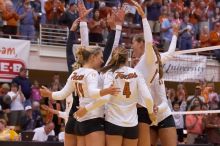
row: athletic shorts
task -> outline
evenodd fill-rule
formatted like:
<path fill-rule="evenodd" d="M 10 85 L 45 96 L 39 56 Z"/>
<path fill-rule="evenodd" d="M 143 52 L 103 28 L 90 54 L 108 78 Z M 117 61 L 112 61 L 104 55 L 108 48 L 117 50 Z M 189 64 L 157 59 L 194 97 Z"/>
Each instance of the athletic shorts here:
<path fill-rule="evenodd" d="M 93 118 L 95 119 L 91 119 L 84 121 L 81 122 L 77 121 L 76 122 L 74 129 L 75 134 L 78 136 L 84 136 L 96 131 L 104 131 L 104 119 L 102 118 Z"/>
<path fill-rule="evenodd" d="M 138 122 L 141 123 L 145 123 L 149 125 L 153 122 L 150 120 L 147 108 L 143 107 L 139 107 L 137 108 L 138 118 Z"/>
<path fill-rule="evenodd" d="M 137 139 L 138 137 L 138 125 L 133 127 L 123 127 L 113 124 L 109 122 L 105 121 L 105 133 L 108 135 L 118 135 L 124 137 L 122 138 L 133 139 Z"/>
<path fill-rule="evenodd" d="M 159 122 L 157 126 L 151 126 L 150 128 L 157 131 L 162 128 L 165 128 L 176 127 L 175 124 L 175 123 L 174 119 L 172 115 L 169 116 L 163 120 L 164 121 Z"/>
<path fill-rule="evenodd" d="M 73 116 L 69 116 L 68 120 L 65 126 L 65 133 L 75 135 L 74 130 L 75 125 L 76 121 L 76 120 Z"/>

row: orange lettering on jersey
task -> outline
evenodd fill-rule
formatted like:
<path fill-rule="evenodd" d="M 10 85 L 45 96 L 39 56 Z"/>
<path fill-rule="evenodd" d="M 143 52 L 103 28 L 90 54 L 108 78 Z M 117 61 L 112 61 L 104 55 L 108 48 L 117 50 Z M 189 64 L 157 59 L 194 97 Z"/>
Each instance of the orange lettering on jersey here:
<path fill-rule="evenodd" d="M 73 80 L 83 80 L 84 76 L 85 75 L 77 75 L 77 73 L 73 73 L 73 76 L 70 78 Z"/>
<path fill-rule="evenodd" d="M 124 88 L 123 91 L 123 95 L 127 96 L 125 97 L 128 98 L 129 98 L 131 94 L 130 87 L 130 86 L 129 82 L 125 82 Z"/>
<path fill-rule="evenodd" d="M 137 78 L 137 74 L 134 72 L 135 73 L 130 73 L 126 75 L 126 74 L 123 73 L 125 72 L 116 72 L 117 74 L 115 78 L 116 79 L 120 78 L 121 79 L 128 79 Z"/>

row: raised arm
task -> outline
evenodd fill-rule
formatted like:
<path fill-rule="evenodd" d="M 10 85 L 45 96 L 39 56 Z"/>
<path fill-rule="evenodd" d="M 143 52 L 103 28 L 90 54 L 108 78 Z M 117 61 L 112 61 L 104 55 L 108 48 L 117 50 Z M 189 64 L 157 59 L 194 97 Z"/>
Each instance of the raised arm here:
<path fill-rule="evenodd" d="M 66 51 L 67 63 L 69 75 L 72 73 L 72 65 L 75 61 L 75 59 L 73 51 L 73 44 L 75 44 L 77 40 L 75 30 L 76 32 L 79 23 L 79 19 L 80 18 L 76 19 L 73 23 L 68 36 L 66 47 Z"/>
<path fill-rule="evenodd" d="M 115 37 L 112 49 L 107 61 L 105 65 L 109 64 L 107 63 L 111 60 L 112 52 L 116 49 L 114 48 L 118 47 L 120 39 L 122 27 L 123 21 L 124 23 L 125 12 L 125 8 L 123 7 L 118 10 L 114 10 L 112 14 L 112 16 L 110 16 L 110 18 L 109 17 L 108 15 L 108 19 L 109 19 L 113 19 L 111 20 L 114 21 L 116 26 L 116 30 Z"/>
<path fill-rule="evenodd" d="M 175 25 L 173 27 L 173 35 L 169 48 L 167 52 L 163 53 L 161 53 L 161 58 L 162 64 L 164 64 L 172 58 L 176 48 L 177 40 L 179 29 L 179 24 Z"/>
<path fill-rule="evenodd" d="M 84 4 L 83 1 L 79 0 L 78 1 L 78 8 L 80 20 L 80 31 L 81 45 L 85 46 L 89 46 L 89 37 L 88 32 L 89 32 L 87 24 L 87 18 L 86 18 L 88 14 L 93 10 L 91 9 L 86 10 L 88 9 L 86 9 Z"/>
<path fill-rule="evenodd" d="M 55 100 L 63 100 L 67 98 L 75 89 L 73 85 L 74 85 L 74 81 L 70 78 L 72 77 L 70 76 L 67 81 L 65 85 L 61 90 L 56 92 L 52 92 L 47 88 L 43 86 L 42 87 L 40 90 L 41 96 L 43 97 L 47 97 L 51 98 Z"/>

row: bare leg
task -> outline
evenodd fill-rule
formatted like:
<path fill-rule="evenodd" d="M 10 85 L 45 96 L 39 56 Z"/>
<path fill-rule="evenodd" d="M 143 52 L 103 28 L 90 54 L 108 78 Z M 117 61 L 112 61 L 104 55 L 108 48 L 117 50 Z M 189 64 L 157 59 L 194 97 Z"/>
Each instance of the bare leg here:
<path fill-rule="evenodd" d="M 163 128 L 159 129 L 159 136 L 161 143 L 162 146 L 177 146 L 177 137 L 176 128 L 174 127 L 171 127 L 167 128 Z"/>
<path fill-rule="evenodd" d="M 86 146 L 85 140 L 85 136 L 77 136 L 77 146 Z"/>
<path fill-rule="evenodd" d="M 77 146 L 77 140 L 76 135 L 70 134 L 65 133 L 65 137 L 64 146 Z"/>
<path fill-rule="evenodd" d="M 157 131 L 153 130 L 155 129 L 150 128 L 150 138 L 151 146 L 157 146 L 158 135 Z"/>
<path fill-rule="evenodd" d="M 106 146 L 122 146 L 122 140 L 123 140 L 122 136 L 114 135 L 106 135 Z"/>
<path fill-rule="evenodd" d="M 122 146 L 137 146 L 138 144 L 138 139 L 128 139 L 124 138 L 123 141 L 123 142 Z"/>
<path fill-rule="evenodd" d="M 95 131 L 97 132 L 93 132 L 85 136 L 85 138 L 86 146 L 105 146 L 105 135 L 104 131 Z"/>
<path fill-rule="evenodd" d="M 139 130 L 138 128 L 139 132 L 138 143 L 138 146 L 150 146 L 150 126 L 148 124 L 144 123 L 139 123 L 138 126 Z"/>

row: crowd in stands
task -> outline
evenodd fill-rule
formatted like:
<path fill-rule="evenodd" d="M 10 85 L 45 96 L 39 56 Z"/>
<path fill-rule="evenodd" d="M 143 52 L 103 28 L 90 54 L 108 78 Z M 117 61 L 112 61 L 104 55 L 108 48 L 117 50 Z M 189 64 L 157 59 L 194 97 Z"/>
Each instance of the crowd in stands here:
<path fill-rule="evenodd" d="M 180 31 L 178 43 L 178 48 L 181 50 L 218 45 L 220 38 L 219 34 L 220 30 L 220 22 L 219 24 L 220 16 L 220 0 L 201 0 L 197 1 L 183 0 L 137 0 L 145 10 L 147 14 L 147 17 L 154 35 L 155 42 L 158 42 L 163 51 L 167 50 L 172 37 L 172 25 L 175 23 L 180 23 Z M 32 40 L 38 38 L 38 33 L 39 25 L 52 24 L 57 26 L 64 25 L 70 27 L 73 21 L 78 17 L 77 5 L 77 0 L 22 0 L 7 0 L 0 2 L 1 24 L 3 33 L 13 35 L 19 34 L 26 39 Z M 141 32 L 141 19 L 132 5 L 129 5 L 129 1 L 125 0 L 83 0 L 87 8 L 93 8 L 93 13 L 89 14 L 88 22 L 89 26 L 91 42 L 104 43 L 108 32 L 108 27 L 106 23 L 107 19 L 106 18 L 108 13 L 113 9 L 123 3 L 128 2 L 126 18 L 124 23 L 122 37 L 122 42 L 127 43 L 131 43 L 131 39 L 133 35 Z M 216 53 L 218 58 L 219 51 L 217 51 Z"/>
<path fill-rule="evenodd" d="M 48 109 L 52 109 L 60 111 L 64 111 L 65 107 L 65 101 L 57 101 L 49 100 L 40 96 L 39 87 L 40 84 L 36 80 L 32 85 L 29 79 L 25 75 L 27 70 L 25 68 L 21 68 L 19 76 L 13 79 L 12 83 L 10 85 L 6 83 L 0 85 L 0 95 L 0 140 L 19 140 L 19 135 L 15 132 L 32 131 L 37 133 L 32 140 L 39 141 L 46 141 L 49 135 L 57 135 L 62 142 L 63 140 L 63 134 L 64 120 L 48 111 Z M 187 143 L 187 144 L 200 143 L 207 143 L 220 144 L 219 140 L 220 136 L 220 114 L 189 114 L 185 115 L 177 114 L 174 117 L 178 135 L 178 142 L 182 144 Z M 167 96 L 171 110 L 175 112 L 183 111 L 220 110 L 220 96 L 215 90 L 214 83 L 202 82 L 195 87 L 195 91 L 193 95 L 189 95 L 184 84 L 178 84 L 177 88 L 166 88 Z M 50 87 L 51 91 L 57 91 L 62 88 L 62 84 L 60 83 L 58 74 L 54 74 L 51 84 L 47 86 Z M 5 136 L 5 132 L 1 132 L 1 123 L 7 130 L 8 134 L 12 133 L 12 137 Z M 14 126 L 14 131 L 10 131 L 10 127 L 6 128 L 7 122 L 9 126 Z M 46 105 L 46 110 L 42 107 L 39 105 Z M 183 132 L 187 130 L 187 134 Z"/>
<path fill-rule="evenodd" d="M 220 0 L 151 0 L 138 0 L 146 10 L 148 19 L 154 36 L 155 41 L 163 50 L 167 50 L 172 37 L 172 25 L 175 23 L 180 23 L 180 31 L 178 43 L 178 49 L 183 50 L 208 46 L 219 45 L 220 39 Z M 19 140 L 19 133 L 23 131 L 34 131 L 35 133 L 33 140 L 40 141 L 46 141 L 49 135 L 61 135 L 64 121 L 56 115 L 54 115 L 40 108 L 40 105 L 44 104 L 51 108 L 63 111 L 65 107 L 64 101 L 59 102 L 46 99 L 41 97 L 39 92 L 40 82 L 36 81 L 32 82 L 26 77 L 27 71 L 25 68 L 21 68 L 19 75 L 9 84 L 5 83 L 0 85 L 0 140 Z M 28 0 L 0 0 L 0 22 L 2 33 L 6 35 L 19 35 L 26 39 L 32 40 L 36 39 L 38 33 L 39 25 L 64 25 L 70 28 L 73 22 L 78 16 L 76 0 L 69 0 L 64 1 L 60 0 L 36 0 L 32 1 Z M 201 115 L 174 115 L 177 129 L 179 143 L 200 143 L 206 136 L 209 143 L 220 144 L 220 114 L 203 114 Z M 196 87 L 194 95 L 188 95 L 186 87 L 182 84 L 179 84 L 176 89 L 167 88 L 167 98 L 169 99 L 170 107 L 173 111 L 186 111 L 211 110 L 220 109 L 220 97 L 216 91 L 213 83 L 202 83 Z M 119 4 L 123 2 L 122 0 L 85 0 L 85 5 L 89 8 L 95 9 L 88 18 L 89 36 L 91 42 L 104 43 L 108 29 L 106 15 Z M 134 7 L 128 5 L 128 9 L 125 22 L 123 28 L 122 37 L 121 41 L 125 43 L 131 43 L 132 34 L 133 35 L 141 32 L 141 19 L 137 14 Z M 46 85 L 53 91 L 61 90 L 62 86 L 59 79 L 59 75 L 55 74 L 50 85 Z M 216 58 L 220 57 L 220 52 L 215 50 Z M 15 126 L 14 131 L 7 128 L 7 125 L 11 126 Z M 184 130 L 187 129 L 187 137 L 185 137 Z M 61 141 L 64 139 L 61 137 Z"/>

